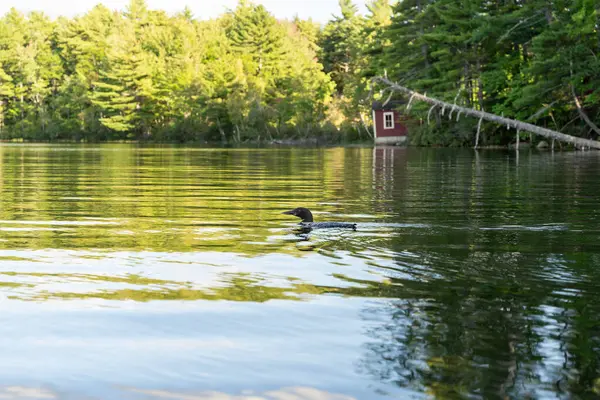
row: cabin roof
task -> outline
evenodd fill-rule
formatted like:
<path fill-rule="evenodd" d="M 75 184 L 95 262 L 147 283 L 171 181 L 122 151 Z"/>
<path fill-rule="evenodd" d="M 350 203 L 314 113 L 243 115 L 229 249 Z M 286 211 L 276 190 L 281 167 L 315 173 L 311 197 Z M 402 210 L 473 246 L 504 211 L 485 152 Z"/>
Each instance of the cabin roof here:
<path fill-rule="evenodd" d="M 390 110 L 390 111 L 398 108 L 406 104 L 406 100 L 400 99 L 398 100 L 390 100 L 384 107 L 383 103 L 386 101 L 374 101 L 372 104 L 372 109 L 375 110 Z"/>

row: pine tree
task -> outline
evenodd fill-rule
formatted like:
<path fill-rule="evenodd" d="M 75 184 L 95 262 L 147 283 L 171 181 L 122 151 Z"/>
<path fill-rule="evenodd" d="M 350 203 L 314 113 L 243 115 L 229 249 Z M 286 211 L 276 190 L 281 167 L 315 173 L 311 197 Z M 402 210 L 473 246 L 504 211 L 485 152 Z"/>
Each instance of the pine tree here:
<path fill-rule="evenodd" d="M 339 4 L 341 9 L 342 17 L 337 17 L 326 25 L 323 31 L 320 43 L 321 51 L 320 59 L 321 59 L 326 72 L 330 73 L 336 85 L 339 94 L 344 93 L 344 88 L 346 83 L 354 73 L 354 64 L 360 55 L 359 50 L 364 20 L 356 14 L 356 7 L 351 0 L 340 0 Z"/>
<path fill-rule="evenodd" d="M 388 25 L 391 20 L 392 12 L 392 8 L 390 4 L 390 0 L 369 0 L 366 5 L 368 10 L 370 14 L 367 18 L 372 26 L 382 27 Z"/>
<path fill-rule="evenodd" d="M 420 90 L 427 86 L 429 77 L 434 73 L 430 67 L 433 61 L 431 47 L 426 35 L 432 31 L 438 21 L 430 6 L 436 0 L 404 0 L 395 6 L 391 24 L 386 31 L 386 36 L 391 45 L 385 53 L 384 59 L 389 75 L 395 80 L 403 82 L 410 80 L 412 89 Z"/>
<path fill-rule="evenodd" d="M 343 19 L 349 20 L 355 17 L 357 13 L 357 7 L 353 2 L 353 0 L 338 0 L 339 5 Z"/>
<path fill-rule="evenodd" d="M 190 7 L 186 5 L 184 8 L 184 9 L 181 14 L 181 16 L 184 20 L 188 22 L 192 22 L 194 19 L 194 15 Z"/>
<path fill-rule="evenodd" d="M 139 23 L 143 22 L 147 17 L 149 12 L 146 0 L 130 0 L 125 12 L 123 14 L 125 17 L 132 21 Z"/>
<path fill-rule="evenodd" d="M 140 133 L 148 134 L 149 130 L 146 101 L 152 91 L 150 77 L 143 54 L 138 46 L 127 41 L 115 43 L 108 55 L 108 69 L 100 71 L 99 81 L 94 82 L 94 91 L 91 96 L 92 103 L 99 108 L 101 114 L 100 121 L 107 128 L 116 132 L 129 133 L 128 137 L 134 137 Z M 123 38 L 115 38 L 116 42 Z"/>
<path fill-rule="evenodd" d="M 320 30 L 320 26 L 310 18 L 307 20 L 302 20 L 297 16 L 293 18 L 293 23 L 304 39 L 308 42 L 310 49 L 316 52 L 319 50 L 318 42 L 319 38 Z"/>
<path fill-rule="evenodd" d="M 12 81 L 12 77 L 5 72 L 1 67 L 0 70 L 0 137 L 2 137 L 3 131 L 5 127 L 6 123 L 7 114 L 9 103 L 9 99 L 14 98 L 15 94 L 14 89 L 14 85 Z M 1 59 L 0 62 L 1 65 Z"/>
<path fill-rule="evenodd" d="M 385 30 L 390 23 L 392 10 L 388 0 L 372 0 L 366 4 L 369 12 L 362 26 L 362 31 L 360 35 L 360 40 L 353 45 L 353 72 L 346 81 L 344 87 L 344 96 L 351 100 L 346 103 L 344 111 L 348 121 L 353 121 L 355 125 L 359 124 L 363 125 L 370 121 L 371 105 L 367 100 L 370 89 L 369 81 L 373 76 L 385 74 L 385 64 L 383 60 L 383 54 L 389 43 L 384 34 Z"/>
<path fill-rule="evenodd" d="M 546 12 L 545 29 L 533 38 L 531 48 L 533 55 L 531 62 L 524 72 L 527 82 L 522 82 L 522 97 L 515 99 L 512 105 L 521 115 L 536 116 L 535 118 L 552 124 L 554 128 L 560 129 L 577 117 L 579 122 L 570 125 L 572 130 L 580 130 L 580 135 L 596 137 L 600 133 L 593 129 L 591 124 L 585 121 L 584 113 L 590 121 L 597 121 L 600 114 L 600 63 L 596 55 L 600 50 L 600 42 L 598 34 L 598 17 L 597 2 L 590 0 L 577 0 L 568 7 L 560 7 L 560 3 L 551 13 L 551 19 Z M 556 106 L 551 117 L 548 112 L 538 113 L 553 100 Z"/>
<path fill-rule="evenodd" d="M 261 5 L 255 6 L 241 2 L 232 14 L 232 22 L 230 26 L 227 30 L 227 34 L 231 42 L 233 51 L 244 59 L 251 61 L 252 65 L 247 66 L 257 74 L 268 77 L 272 73 L 278 68 L 279 61 L 283 55 L 283 41 L 284 33 L 273 16 Z"/>

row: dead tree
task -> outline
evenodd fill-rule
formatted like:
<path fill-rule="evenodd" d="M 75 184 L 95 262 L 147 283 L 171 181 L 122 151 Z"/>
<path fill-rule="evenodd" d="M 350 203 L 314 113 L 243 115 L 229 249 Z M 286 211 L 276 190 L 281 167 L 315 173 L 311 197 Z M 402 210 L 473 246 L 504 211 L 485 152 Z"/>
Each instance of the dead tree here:
<path fill-rule="evenodd" d="M 409 105 L 414 100 L 419 100 L 432 105 L 432 108 L 440 107 L 444 116 L 444 110 L 449 109 L 451 118 L 452 111 L 457 112 L 457 117 L 462 114 L 478 118 L 479 122 L 477 136 L 477 145 L 482 120 L 493 122 L 505 126 L 509 129 L 513 128 L 519 131 L 529 132 L 549 139 L 572 144 L 580 148 L 589 148 L 600 149 L 600 141 L 586 139 L 573 136 L 524 122 L 507 118 L 486 112 L 459 106 L 429 97 L 397 84 L 384 77 L 374 77 L 371 82 L 380 82 L 388 86 L 390 90 L 399 92 L 410 96 L 410 100 Z"/>

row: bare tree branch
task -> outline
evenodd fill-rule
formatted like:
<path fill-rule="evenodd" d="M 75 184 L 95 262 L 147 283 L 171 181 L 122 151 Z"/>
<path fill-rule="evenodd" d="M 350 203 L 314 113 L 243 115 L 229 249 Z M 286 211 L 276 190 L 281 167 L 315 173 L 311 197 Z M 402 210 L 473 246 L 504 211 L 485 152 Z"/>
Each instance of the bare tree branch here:
<path fill-rule="evenodd" d="M 568 143 L 571 143 L 579 147 L 586 147 L 600 149 L 600 141 L 586 139 L 580 138 L 524 122 L 503 117 L 483 111 L 476 110 L 469 108 L 456 106 L 458 110 L 467 115 L 483 119 L 509 127 L 513 127 L 519 130 L 533 133 L 548 138 Z M 432 105 L 442 106 L 442 115 L 445 107 L 451 107 L 452 105 L 446 102 L 429 97 L 423 95 L 405 87 L 397 84 L 383 77 L 376 77 L 371 80 L 374 82 L 378 81 L 386 85 L 393 90 L 412 96 L 416 99 Z"/>
<path fill-rule="evenodd" d="M 557 100 L 556 100 L 544 107 L 543 107 L 527 119 L 529 121 L 534 120 L 539 116 L 541 115 L 549 109 L 556 103 L 559 101 Z"/>
<path fill-rule="evenodd" d="M 516 24 L 504 33 L 497 41 L 497 44 L 501 42 L 509 36 L 511 32 L 529 20 L 530 20 L 542 13 L 544 11 L 538 11 L 531 16 L 523 20 L 522 20 Z M 546 19 L 547 18 L 543 17 L 533 23 L 528 25 L 527 27 L 531 26 Z"/>
<path fill-rule="evenodd" d="M 393 90 L 391 90 L 389 95 L 387 99 L 383 104 L 382 107 L 385 107 L 391 99 L 393 95 Z"/>
<path fill-rule="evenodd" d="M 373 138 L 373 136 L 368 127 L 364 118 L 364 117 L 360 111 L 359 113 L 360 119 L 362 123 L 365 130 L 370 137 L 371 138 Z"/>
<path fill-rule="evenodd" d="M 582 108 L 579 100 L 576 94 L 575 89 L 573 85 L 570 85 L 572 94 L 579 114 L 589 127 L 598 134 L 600 134 L 600 128 L 597 127 L 589 118 L 585 112 Z"/>
<path fill-rule="evenodd" d="M 480 132 L 483 119 L 483 117 L 481 117 L 478 124 L 476 136 L 475 148 L 477 149 L 478 148 Z"/>
<path fill-rule="evenodd" d="M 427 120 L 429 126 L 430 123 L 430 117 L 431 113 L 433 110 L 437 105 L 435 103 L 429 110 L 427 116 Z"/>

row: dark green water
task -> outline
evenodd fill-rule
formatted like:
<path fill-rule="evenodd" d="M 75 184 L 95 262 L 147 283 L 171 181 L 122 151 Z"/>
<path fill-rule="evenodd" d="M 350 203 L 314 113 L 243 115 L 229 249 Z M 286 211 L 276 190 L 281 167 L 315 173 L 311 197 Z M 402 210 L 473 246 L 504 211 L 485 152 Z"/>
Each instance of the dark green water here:
<path fill-rule="evenodd" d="M 92 146 L 2 145 L 0 155 L 0 398 L 137 399 L 464 399 L 592 399 L 600 397 L 600 153 L 479 152 L 451 150 L 387 149 L 211 149 L 110 145 Z M 317 220 L 358 221 L 358 231 L 314 231 L 304 237 L 292 231 L 297 221 L 281 212 L 297 206 L 311 207 Z"/>

